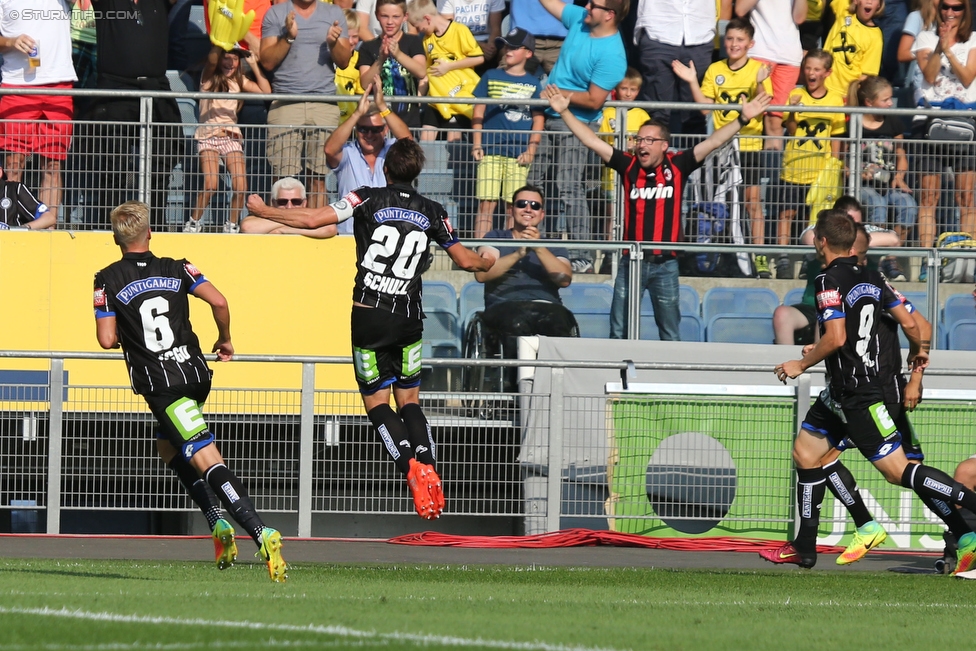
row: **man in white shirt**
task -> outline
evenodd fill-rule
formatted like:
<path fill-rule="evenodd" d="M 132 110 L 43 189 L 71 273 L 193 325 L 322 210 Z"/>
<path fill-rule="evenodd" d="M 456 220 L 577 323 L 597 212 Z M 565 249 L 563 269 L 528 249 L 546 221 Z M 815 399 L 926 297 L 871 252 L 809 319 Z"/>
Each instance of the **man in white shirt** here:
<path fill-rule="evenodd" d="M 672 61 L 678 60 L 687 65 L 692 60 L 701 82 L 705 71 L 711 63 L 717 20 L 715 0 L 639 0 L 634 37 L 639 56 L 639 67 L 644 79 L 640 99 L 647 101 L 674 102 L 694 102 L 689 85 L 678 79 L 672 68 Z M 700 111 L 683 112 L 682 118 L 683 126 L 672 125 L 672 133 L 704 132 L 704 117 Z M 671 121 L 670 110 L 656 109 L 650 112 L 653 118 L 667 126 Z"/>
<path fill-rule="evenodd" d="M 70 89 L 77 78 L 73 67 L 70 28 L 71 4 L 65 0 L 0 0 L 0 52 L 3 56 L 2 84 L 5 89 L 20 87 Z M 10 181 L 21 182 L 27 155 L 37 153 L 40 158 L 41 180 L 38 199 L 49 207 L 50 226 L 55 225 L 62 194 L 61 165 L 66 160 L 72 134 L 73 102 L 71 96 L 5 94 L 0 98 L 0 147 L 5 153 L 4 168 Z"/>

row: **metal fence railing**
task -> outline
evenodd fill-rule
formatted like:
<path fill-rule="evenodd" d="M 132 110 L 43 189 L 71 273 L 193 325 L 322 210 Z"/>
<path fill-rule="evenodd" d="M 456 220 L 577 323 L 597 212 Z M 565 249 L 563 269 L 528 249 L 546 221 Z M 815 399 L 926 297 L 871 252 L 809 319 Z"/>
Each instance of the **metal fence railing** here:
<path fill-rule="evenodd" d="M 434 360 L 431 365 L 528 365 L 551 375 L 547 390 L 508 394 L 491 391 L 426 391 L 420 396 L 438 445 L 440 473 L 445 483 L 449 515 L 524 518 L 526 533 L 557 530 L 566 518 L 579 518 L 595 527 L 667 535 L 712 531 L 738 535 L 780 535 L 791 525 L 793 480 L 789 454 L 794 429 L 817 391 L 806 374 L 795 387 L 758 387 L 710 384 L 717 372 L 769 370 L 753 365 L 548 361 Z M 0 387 L 0 510 L 43 512 L 41 531 L 59 533 L 64 511 L 193 511 L 193 506 L 153 450 L 153 420 L 142 400 L 123 387 L 74 385 L 63 371 L 75 361 L 120 366 L 120 356 L 107 353 L 30 353 L 0 352 L 7 365 L 30 359 L 50 359 L 49 371 L 39 384 L 11 381 Z M 405 483 L 385 456 L 355 392 L 316 389 L 315 375 L 325 365 L 350 365 L 350 359 L 242 356 L 241 363 L 301 365 L 301 388 L 214 390 L 204 410 L 224 456 L 249 488 L 259 511 L 297 514 L 297 535 L 310 537 L 313 514 L 410 514 L 413 506 Z M 932 461 L 945 470 L 971 453 L 973 391 L 931 391 L 914 418 Z M 702 375 L 698 384 L 610 386 L 598 396 L 568 393 L 565 373 L 627 368 L 692 371 Z M 874 470 L 852 459 L 865 488 L 898 526 L 935 532 L 921 509 L 896 511 L 909 493 L 872 479 Z M 824 508 L 824 534 L 843 528 L 844 516 Z M 972 370 L 932 371 L 971 382 Z"/>

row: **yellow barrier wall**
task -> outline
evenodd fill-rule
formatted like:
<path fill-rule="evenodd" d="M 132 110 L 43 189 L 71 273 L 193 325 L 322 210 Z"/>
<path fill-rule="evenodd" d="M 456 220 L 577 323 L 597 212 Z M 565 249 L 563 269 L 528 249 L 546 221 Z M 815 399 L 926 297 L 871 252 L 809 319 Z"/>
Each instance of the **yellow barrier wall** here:
<path fill-rule="evenodd" d="M 151 248 L 157 256 L 190 259 L 227 298 L 230 306 L 232 338 L 237 354 L 349 356 L 351 295 L 355 273 L 355 242 L 350 236 L 318 241 L 298 236 L 284 236 L 153 233 Z M 96 341 L 92 302 L 94 272 L 122 257 L 109 232 L 44 232 L 0 231 L 0 303 L 5 306 L 0 316 L 0 349 L 40 351 L 102 351 Z M 233 362 L 215 365 L 214 387 L 300 388 L 300 365 Z M 72 385 L 128 385 L 124 362 L 69 360 L 65 363 Z M 207 303 L 191 298 L 191 319 L 206 353 L 218 336 Z M 318 389 L 355 389 L 354 371 L 345 365 L 323 365 L 317 372 Z M 48 369 L 48 360 L 0 360 L 0 369 Z"/>

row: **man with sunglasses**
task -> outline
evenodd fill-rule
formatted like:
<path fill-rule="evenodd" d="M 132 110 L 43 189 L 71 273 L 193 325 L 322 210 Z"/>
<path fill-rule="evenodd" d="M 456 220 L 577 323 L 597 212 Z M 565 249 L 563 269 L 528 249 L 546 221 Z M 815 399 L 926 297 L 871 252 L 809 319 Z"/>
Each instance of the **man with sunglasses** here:
<path fill-rule="evenodd" d="M 692 148 L 677 152 L 669 151 L 669 129 L 652 119 L 643 124 L 634 140 L 636 151 L 632 154 L 616 149 L 596 134 L 569 110 L 570 99 L 556 86 L 550 84 L 542 95 L 576 137 L 602 160 L 606 166 L 618 172 L 624 189 L 624 241 L 682 242 L 684 238 L 681 222 L 681 200 L 688 175 L 702 165 L 706 157 L 732 139 L 744 125 L 764 113 L 772 98 L 761 87 L 753 99 L 742 106 L 739 118 L 723 126 Z M 640 288 L 649 290 L 653 304 L 655 320 L 662 340 L 680 340 L 679 275 L 676 252 L 663 249 L 644 251 L 641 267 Z M 625 254 L 616 276 L 610 314 L 610 338 L 628 338 L 627 322 L 630 265 Z"/>
<path fill-rule="evenodd" d="M 323 226 L 312 229 L 297 228 L 281 224 L 277 222 L 252 215 L 248 215 L 241 223 L 241 232 L 251 234 L 297 234 L 316 239 L 326 239 L 336 236 L 336 229 L 334 225 Z M 305 186 L 298 180 L 292 177 L 285 177 L 275 182 L 271 189 L 271 205 L 287 210 L 307 207 L 307 194 Z"/>
<path fill-rule="evenodd" d="M 572 313 L 563 306 L 559 294 L 559 289 L 571 285 L 573 273 L 566 248 L 561 246 L 541 247 L 518 246 L 518 240 L 538 241 L 542 239 L 541 224 L 545 216 L 544 197 L 541 189 L 530 184 L 515 190 L 510 207 L 514 227 L 506 230 L 497 229 L 487 232 L 486 239 L 513 240 L 512 245 L 487 245 L 479 248 L 480 256 L 493 261 L 491 269 L 475 273 L 475 279 L 485 284 L 485 309 L 480 318 L 487 331 L 496 337 L 501 345 L 503 357 L 512 358 L 516 357 L 515 343 L 517 336 L 578 336 L 577 324 Z"/>
<path fill-rule="evenodd" d="M 409 128 L 399 116 L 391 111 L 386 105 L 381 84 L 374 81 L 365 88 L 356 110 L 330 135 L 325 145 L 326 164 L 336 174 L 338 185 L 338 196 L 344 196 L 359 187 L 383 187 L 387 185 L 384 169 L 384 163 L 389 147 L 399 139 L 412 138 Z M 338 224 L 338 234 L 349 234 L 353 232 L 352 221 L 346 221 Z M 374 101 L 369 100 L 372 91 Z M 354 131 L 355 138 L 349 141 Z"/>

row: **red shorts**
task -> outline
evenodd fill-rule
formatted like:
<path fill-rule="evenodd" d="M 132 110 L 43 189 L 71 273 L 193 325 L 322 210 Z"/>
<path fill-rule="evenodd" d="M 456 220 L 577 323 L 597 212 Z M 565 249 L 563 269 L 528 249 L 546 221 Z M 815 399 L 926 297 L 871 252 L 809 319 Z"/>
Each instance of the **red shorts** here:
<path fill-rule="evenodd" d="M 36 153 L 47 158 L 60 161 L 66 160 L 73 130 L 73 98 L 69 96 L 39 95 L 20 95 L 8 94 L 0 97 L 0 150 L 26 155 Z M 74 85 L 70 82 L 40 86 L 46 88 L 70 89 Z M 3 83 L 2 88 L 39 88 L 36 86 L 19 86 Z"/>

